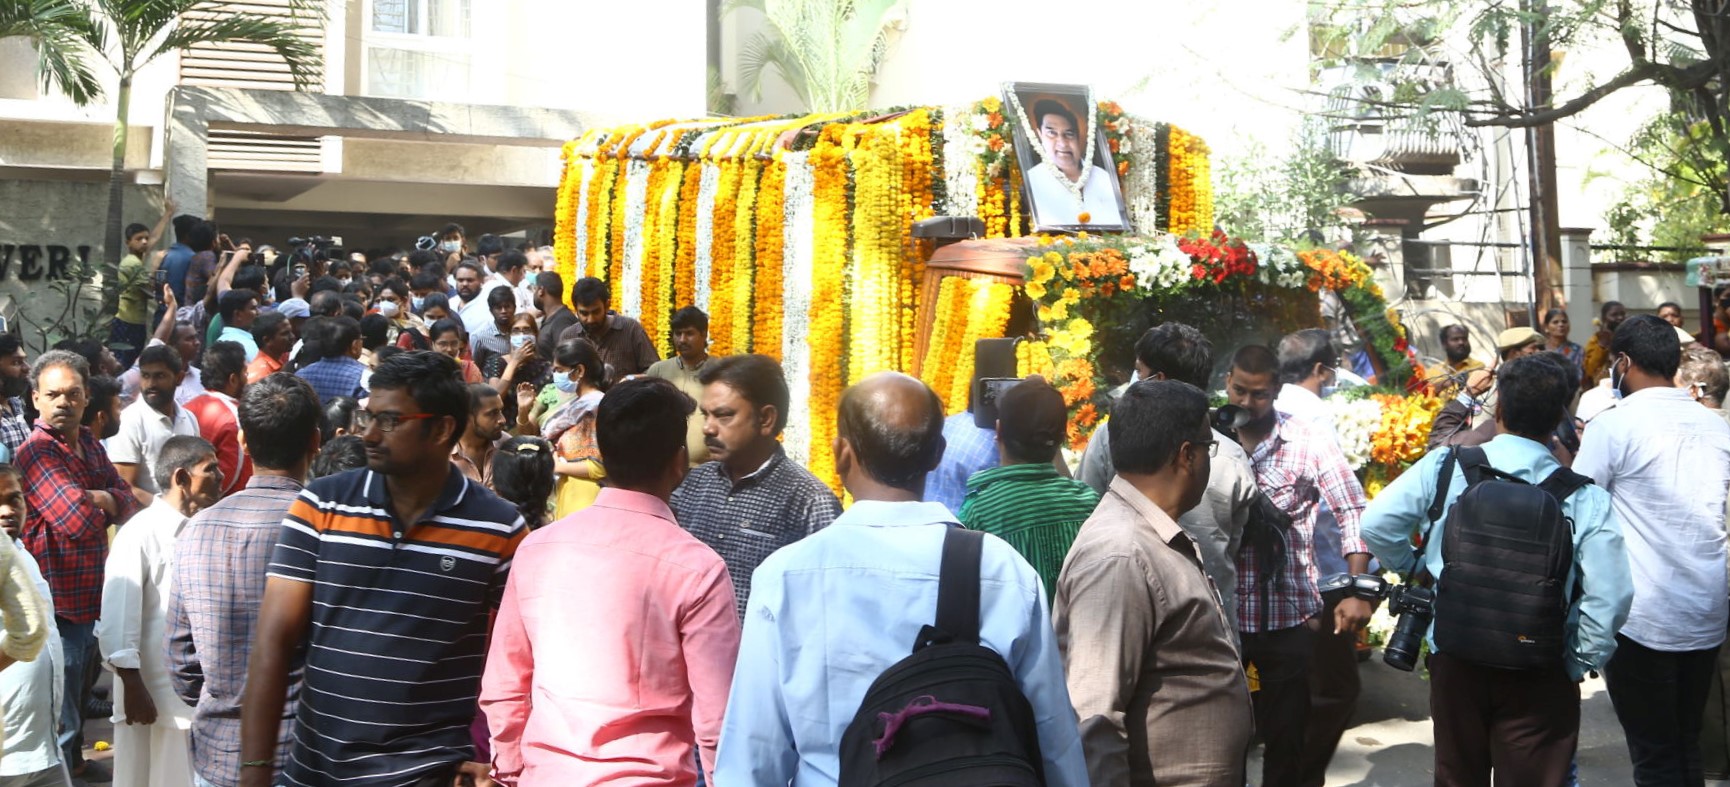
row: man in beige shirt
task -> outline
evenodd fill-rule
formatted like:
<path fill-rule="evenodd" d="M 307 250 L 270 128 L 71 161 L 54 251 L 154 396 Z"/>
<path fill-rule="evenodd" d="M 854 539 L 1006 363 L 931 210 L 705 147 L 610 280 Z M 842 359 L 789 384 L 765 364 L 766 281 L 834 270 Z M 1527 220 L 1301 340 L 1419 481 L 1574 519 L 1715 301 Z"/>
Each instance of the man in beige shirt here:
<path fill-rule="evenodd" d="M 708 341 L 708 316 L 695 306 L 686 306 L 676 311 L 671 318 L 672 337 L 676 353 L 673 357 L 656 362 L 647 369 L 646 375 L 669 380 L 696 403 L 702 402 L 704 386 L 698 378 L 701 371 L 711 358 L 707 351 Z M 695 467 L 709 461 L 709 451 L 703 430 L 704 416 L 699 406 L 687 419 L 687 447 L 691 466 Z"/>
<path fill-rule="evenodd" d="M 1097 787 L 1141 786 L 1242 787 L 1253 724 L 1252 706 L 1236 642 L 1213 585 L 1202 568 L 1196 542 L 1177 525 L 1176 518 L 1201 503 L 1217 438 L 1208 427 L 1206 395 L 1188 383 L 1160 380 L 1135 383 L 1122 395 L 1108 424 L 1115 474 L 1097 510 L 1084 524 L 1063 566 L 1054 601 L 1054 624 L 1066 669 L 1066 681 L 1078 715 L 1091 784 Z"/>

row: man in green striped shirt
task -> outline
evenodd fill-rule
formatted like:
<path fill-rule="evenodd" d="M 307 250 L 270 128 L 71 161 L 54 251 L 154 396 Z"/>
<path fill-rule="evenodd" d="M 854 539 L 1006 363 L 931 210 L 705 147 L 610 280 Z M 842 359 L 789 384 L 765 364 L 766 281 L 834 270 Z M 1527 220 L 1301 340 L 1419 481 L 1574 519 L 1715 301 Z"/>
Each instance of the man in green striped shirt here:
<path fill-rule="evenodd" d="M 1001 465 L 977 472 L 968 480 L 966 497 L 958 515 L 965 527 L 997 535 L 1013 547 L 1038 571 L 1050 599 L 1065 558 L 1079 530 L 1100 500 L 1096 491 L 1059 473 L 1054 463 L 1066 433 L 1067 409 L 1060 393 L 1039 376 L 1031 376 L 1004 392 L 999 400 L 996 436 Z"/>

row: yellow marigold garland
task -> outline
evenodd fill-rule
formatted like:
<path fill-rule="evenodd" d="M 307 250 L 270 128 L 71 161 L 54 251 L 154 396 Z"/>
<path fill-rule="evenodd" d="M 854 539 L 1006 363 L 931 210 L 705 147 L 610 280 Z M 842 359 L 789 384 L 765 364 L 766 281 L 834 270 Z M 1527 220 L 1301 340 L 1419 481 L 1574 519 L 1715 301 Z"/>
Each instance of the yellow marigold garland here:
<path fill-rule="evenodd" d="M 813 279 L 809 318 L 811 343 L 810 408 L 812 414 L 810 471 L 839 493 L 841 489 L 829 448 L 835 436 L 835 416 L 842 387 L 846 348 L 844 341 L 844 269 L 846 264 L 848 152 L 851 141 L 840 124 L 823 126 L 818 141 L 810 153 L 813 175 L 814 214 Z"/>
<path fill-rule="evenodd" d="M 755 302 L 751 322 L 753 350 L 780 360 L 782 348 L 784 229 L 785 166 L 778 156 L 764 165 L 757 204 L 756 245 Z"/>
<path fill-rule="evenodd" d="M 738 165 L 738 188 L 734 203 L 733 235 L 734 245 L 731 264 L 730 288 L 728 292 L 731 336 L 730 342 L 734 352 L 751 352 L 752 328 L 751 322 L 754 273 L 756 204 L 761 163 L 747 150 Z"/>
<path fill-rule="evenodd" d="M 733 343 L 733 278 L 735 274 L 733 259 L 735 251 L 739 165 L 736 159 L 722 158 L 718 162 L 719 177 L 716 192 L 711 244 L 710 291 L 710 329 L 711 349 L 715 354 L 726 355 L 738 352 Z"/>

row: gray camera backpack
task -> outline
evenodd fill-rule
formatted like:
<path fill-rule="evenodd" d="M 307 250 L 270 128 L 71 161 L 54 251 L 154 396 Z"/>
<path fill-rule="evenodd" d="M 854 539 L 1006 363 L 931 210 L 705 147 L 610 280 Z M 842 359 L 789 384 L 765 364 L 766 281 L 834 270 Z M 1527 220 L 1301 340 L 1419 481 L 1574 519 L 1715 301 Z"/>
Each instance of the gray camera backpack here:
<path fill-rule="evenodd" d="M 1565 626 L 1569 608 L 1579 592 L 1566 586 L 1573 560 L 1573 522 L 1563 514 L 1561 503 L 1592 480 L 1562 467 L 1536 486 L 1491 467 L 1482 448 L 1457 448 L 1444 460 L 1436 500 L 1445 500 L 1456 457 L 1467 484 L 1448 512 L 1441 545 L 1444 570 L 1436 586 L 1434 628 L 1435 647 L 1449 656 L 1485 666 L 1509 669 L 1533 669 L 1561 665 L 1566 649 Z"/>

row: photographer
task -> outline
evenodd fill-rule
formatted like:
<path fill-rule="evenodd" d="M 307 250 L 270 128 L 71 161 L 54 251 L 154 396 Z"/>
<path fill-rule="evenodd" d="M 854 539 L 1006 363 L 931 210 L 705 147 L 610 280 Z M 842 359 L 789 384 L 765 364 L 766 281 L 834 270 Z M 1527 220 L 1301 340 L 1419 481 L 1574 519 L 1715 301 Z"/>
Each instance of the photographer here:
<path fill-rule="evenodd" d="M 1559 659 L 1541 668 L 1508 669 L 1467 660 L 1438 649 L 1435 636 L 1441 625 L 1431 625 L 1427 634 L 1435 744 L 1435 775 L 1437 785 L 1488 784 L 1493 770 L 1497 784 L 1564 785 L 1576 749 L 1580 718 L 1578 681 L 1589 671 L 1600 668 L 1615 647 L 1615 634 L 1628 612 L 1633 592 L 1621 532 L 1610 517 L 1610 494 L 1589 484 L 1574 491 L 1561 502 L 1560 515 L 1572 523 L 1572 561 L 1565 586 L 1579 596 L 1566 615 Z M 1451 446 L 1433 451 L 1388 486 L 1364 511 L 1361 534 L 1382 566 L 1409 576 L 1418 568 L 1438 579 L 1446 570 L 1441 542 L 1447 525 L 1457 522 L 1450 509 L 1468 490 L 1467 473 Z M 1489 467 L 1530 484 L 1540 484 L 1561 468 L 1545 445 L 1564 416 L 1573 371 L 1549 357 L 1518 357 L 1503 363 L 1497 373 L 1500 392 L 1496 418 L 1498 436 L 1480 448 Z M 1411 537 L 1423 533 L 1422 566 L 1416 564 Z M 1442 506 L 1432 508 L 1439 483 L 1444 485 Z M 1439 477 L 1444 466 L 1450 470 L 1445 481 Z"/>

